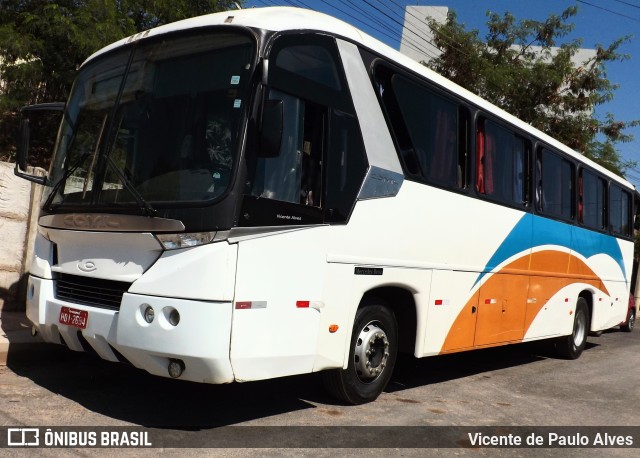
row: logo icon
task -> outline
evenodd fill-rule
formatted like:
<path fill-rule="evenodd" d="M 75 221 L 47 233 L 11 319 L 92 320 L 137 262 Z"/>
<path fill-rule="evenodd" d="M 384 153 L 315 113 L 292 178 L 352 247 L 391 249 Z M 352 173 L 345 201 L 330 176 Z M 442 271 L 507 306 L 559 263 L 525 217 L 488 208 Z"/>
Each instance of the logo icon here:
<path fill-rule="evenodd" d="M 84 260 L 78 263 L 78 269 L 84 272 L 91 272 L 96 271 L 97 267 L 94 261 L 88 260 Z"/>
<path fill-rule="evenodd" d="M 8 428 L 7 433 L 8 434 L 7 441 L 7 446 L 31 446 L 35 447 L 39 446 L 39 428 Z"/>

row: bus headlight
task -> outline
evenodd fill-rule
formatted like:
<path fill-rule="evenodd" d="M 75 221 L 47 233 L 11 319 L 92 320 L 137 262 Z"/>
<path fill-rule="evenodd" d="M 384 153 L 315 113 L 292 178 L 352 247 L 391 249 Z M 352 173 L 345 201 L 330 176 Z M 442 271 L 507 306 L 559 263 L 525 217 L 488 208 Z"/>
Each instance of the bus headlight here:
<path fill-rule="evenodd" d="M 198 232 L 196 233 L 159 234 L 156 234 L 156 237 L 163 246 L 165 250 L 170 250 L 197 246 L 211 243 L 214 239 L 216 232 Z"/>

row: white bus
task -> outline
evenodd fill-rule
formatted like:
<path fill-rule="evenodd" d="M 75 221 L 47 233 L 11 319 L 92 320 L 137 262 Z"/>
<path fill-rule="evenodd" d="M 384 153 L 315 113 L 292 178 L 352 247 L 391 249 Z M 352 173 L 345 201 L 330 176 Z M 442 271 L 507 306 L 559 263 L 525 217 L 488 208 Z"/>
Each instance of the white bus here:
<path fill-rule="evenodd" d="M 322 371 L 328 390 L 349 404 L 374 400 L 389 382 L 399 350 L 421 357 L 541 339 L 554 339 L 560 355 L 576 359 L 584 349 L 588 333 L 613 327 L 626 318 L 631 276 L 633 189 L 629 183 L 537 130 L 343 22 L 315 12 L 292 8 L 263 8 L 208 15 L 167 25 L 124 39 L 93 54 L 82 66 L 65 108 L 49 175 L 43 178 L 26 175 L 25 146 L 20 153 L 15 173 L 45 185 L 35 252 L 28 281 L 27 316 L 44 339 L 80 351 L 90 351 L 109 361 L 126 361 L 153 374 L 206 383 L 240 382 Z"/>

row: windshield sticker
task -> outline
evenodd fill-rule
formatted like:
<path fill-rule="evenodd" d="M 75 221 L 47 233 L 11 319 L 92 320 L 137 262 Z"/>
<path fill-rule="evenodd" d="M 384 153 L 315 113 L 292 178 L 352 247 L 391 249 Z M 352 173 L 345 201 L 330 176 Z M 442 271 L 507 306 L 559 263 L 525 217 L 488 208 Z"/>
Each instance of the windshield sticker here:
<path fill-rule="evenodd" d="M 240 76 L 232 76 L 231 79 L 230 84 L 234 85 L 238 85 L 240 82 Z"/>
<path fill-rule="evenodd" d="M 233 108 L 240 108 L 241 106 L 241 100 L 239 99 L 235 99 L 233 104 Z"/>

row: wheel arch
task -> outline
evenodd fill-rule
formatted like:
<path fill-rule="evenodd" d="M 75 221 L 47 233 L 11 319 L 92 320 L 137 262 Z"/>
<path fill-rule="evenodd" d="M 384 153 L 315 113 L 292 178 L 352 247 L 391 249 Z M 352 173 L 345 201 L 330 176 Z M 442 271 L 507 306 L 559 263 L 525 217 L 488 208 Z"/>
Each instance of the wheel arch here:
<path fill-rule="evenodd" d="M 398 350 L 401 352 L 414 354 L 417 332 L 417 317 L 416 302 L 414 297 L 415 291 L 405 286 L 381 286 L 369 290 L 364 293 L 357 308 L 382 302 L 389 310 L 393 312 L 396 318 L 398 329 Z"/>
<path fill-rule="evenodd" d="M 594 295 L 593 291 L 586 289 L 579 293 L 578 298 L 584 298 L 587 303 L 588 321 L 589 319 L 588 326 L 588 331 L 594 331 L 593 327 L 594 319 L 593 321 L 594 311 L 593 307 L 594 303 L 593 299 Z"/>

